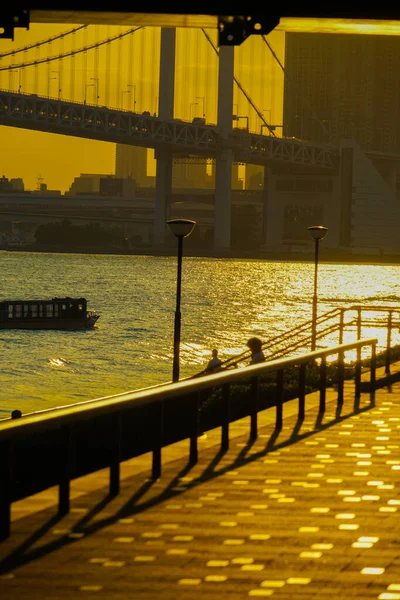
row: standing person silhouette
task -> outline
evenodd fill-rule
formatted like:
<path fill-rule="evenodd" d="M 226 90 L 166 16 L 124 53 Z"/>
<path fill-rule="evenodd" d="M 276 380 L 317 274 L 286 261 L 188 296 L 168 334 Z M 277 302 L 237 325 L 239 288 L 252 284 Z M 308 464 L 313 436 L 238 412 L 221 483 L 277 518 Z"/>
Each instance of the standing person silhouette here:
<path fill-rule="evenodd" d="M 247 340 L 247 345 L 251 352 L 251 359 L 250 364 L 256 364 L 265 361 L 265 357 L 262 351 L 262 342 L 258 337 L 254 337 Z"/>

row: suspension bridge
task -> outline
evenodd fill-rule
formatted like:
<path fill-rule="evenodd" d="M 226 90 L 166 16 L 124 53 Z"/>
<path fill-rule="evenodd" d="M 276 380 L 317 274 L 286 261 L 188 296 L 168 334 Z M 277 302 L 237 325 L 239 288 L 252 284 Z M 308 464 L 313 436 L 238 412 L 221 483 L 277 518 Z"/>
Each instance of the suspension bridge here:
<path fill-rule="evenodd" d="M 173 155 L 187 158 L 195 156 L 216 160 L 217 176 L 215 242 L 222 249 L 230 246 L 230 219 L 226 214 L 230 195 L 232 162 L 265 166 L 285 164 L 333 172 L 338 165 L 338 150 L 332 145 L 276 135 L 277 126 L 265 118 L 265 111 L 272 117 L 272 109 L 260 109 L 239 76 L 235 73 L 233 48 L 217 48 L 207 31 L 197 32 L 195 64 L 208 64 L 199 76 L 188 82 L 197 91 L 196 102 L 186 102 L 188 92 L 178 80 L 179 65 L 175 59 L 177 31 L 142 27 L 122 28 L 81 25 L 0 54 L 0 124 L 8 126 L 115 143 L 154 148 L 157 161 L 155 242 L 163 243 L 167 211 L 167 196 L 171 186 L 167 173 Z M 265 35 L 261 37 L 266 58 L 280 70 L 284 81 L 286 76 L 283 64 Z M 216 94 L 207 96 L 207 78 L 214 74 Z M 247 128 L 233 127 L 231 122 L 246 118 Z M 202 117 L 192 115 L 192 109 L 201 104 Z M 259 102 L 265 101 L 262 91 Z M 268 87 L 268 82 L 263 82 L 263 88 Z"/>

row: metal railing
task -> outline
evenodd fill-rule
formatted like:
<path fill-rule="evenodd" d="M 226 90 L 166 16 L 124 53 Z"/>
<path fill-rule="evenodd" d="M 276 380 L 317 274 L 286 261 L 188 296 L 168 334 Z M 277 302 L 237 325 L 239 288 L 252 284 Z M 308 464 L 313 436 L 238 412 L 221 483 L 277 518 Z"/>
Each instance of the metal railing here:
<path fill-rule="evenodd" d="M 245 416 L 250 416 L 250 440 L 256 439 L 258 432 L 257 413 L 266 408 L 263 383 L 268 376 L 273 378 L 272 400 L 268 406 L 276 409 L 276 430 L 281 429 L 283 403 L 298 397 L 298 419 L 304 419 L 306 391 L 306 370 L 309 365 L 318 373 L 320 394 L 319 413 L 324 413 L 327 385 L 327 357 L 337 354 L 336 375 L 338 406 L 344 404 L 345 352 L 355 349 L 357 356 L 354 368 L 355 398 L 361 398 L 361 352 L 364 347 L 370 348 L 370 376 L 369 393 L 374 394 L 376 381 L 376 338 L 369 338 L 314 352 L 301 356 L 282 359 L 194 379 L 126 393 L 26 415 L 17 419 L 8 419 L 0 423 L 0 540 L 10 535 L 11 503 L 54 486 L 59 488 L 58 510 L 61 515 L 70 511 L 70 480 L 108 467 L 110 474 L 109 487 L 110 495 L 118 495 L 120 484 L 120 462 L 152 452 L 152 479 L 161 477 L 162 448 L 182 440 L 189 440 L 189 460 L 192 465 L 198 461 L 198 435 L 202 431 L 221 427 L 221 447 L 225 452 L 229 446 L 229 424 Z M 220 394 L 219 407 L 211 422 L 200 424 L 201 400 L 216 391 Z M 285 399 L 285 372 L 295 376 L 294 396 Z M 244 384 L 248 386 L 240 415 L 236 410 L 237 392 Z"/>
<path fill-rule="evenodd" d="M 390 373 L 392 338 L 393 329 L 399 330 L 400 324 L 400 307 L 363 305 L 352 305 L 347 307 L 338 307 L 319 315 L 317 319 L 317 333 L 316 338 L 320 345 L 327 344 L 342 344 L 346 333 L 355 331 L 357 339 L 361 339 L 363 328 L 387 328 L 385 347 L 378 344 L 377 350 L 385 353 L 385 367 L 386 373 Z M 305 354 L 311 346 L 311 338 L 312 320 L 308 320 L 293 328 L 263 341 L 262 348 L 267 361 L 274 360 L 290 355 Z M 231 357 L 222 362 L 221 369 L 225 370 L 248 364 L 251 358 L 250 349 Z M 191 377 L 203 376 L 207 374 L 205 369 Z M 364 313 L 375 313 L 379 315 L 375 317 L 364 317 Z"/>

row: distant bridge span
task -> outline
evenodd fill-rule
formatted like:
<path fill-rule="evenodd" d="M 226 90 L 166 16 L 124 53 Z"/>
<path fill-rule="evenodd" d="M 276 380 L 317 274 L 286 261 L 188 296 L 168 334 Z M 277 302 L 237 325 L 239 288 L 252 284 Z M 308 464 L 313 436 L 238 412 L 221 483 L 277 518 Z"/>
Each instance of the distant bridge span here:
<path fill-rule="evenodd" d="M 242 129 L 233 129 L 232 134 L 227 137 L 221 136 L 216 125 L 197 123 L 190 123 L 176 119 L 164 120 L 145 112 L 141 114 L 104 107 L 0 90 L 0 125 L 15 127 L 109 142 L 140 146 L 162 150 L 185 156 L 195 155 L 214 159 L 219 152 L 225 149 L 233 150 L 234 161 L 261 165 L 272 164 L 289 164 L 323 168 L 328 172 L 336 169 L 338 158 L 338 150 L 333 146 L 256 134 Z"/>

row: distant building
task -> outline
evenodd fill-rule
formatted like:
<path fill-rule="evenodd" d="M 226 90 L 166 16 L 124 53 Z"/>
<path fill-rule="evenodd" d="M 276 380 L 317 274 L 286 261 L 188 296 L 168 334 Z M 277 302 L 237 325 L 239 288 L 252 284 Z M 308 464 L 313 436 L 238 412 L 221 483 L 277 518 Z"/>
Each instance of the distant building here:
<path fill-rule="evenodd" d="M 250 164 L 246 164 L 245 171 L 245 190 L 262 190 L 264 186 L 264 167 L 257 165 Z"/>
<path fill-rule="evenodd" d="M 155 185 L 154 178 L 147 175 L 148 157 L 148 149 L 141 147 L 122 144 L 116 144 L 115 173 L 116 178 L 125 179 L 130 178 L 136 180 L 137 187 L 150 187 Z"/>
<path fill-rule="evenodd" d="M 131 198 L 135 197 L 136 191 L 136 180 L 129 178 L 116 178 L 112 176 L 102 177 L 100 180 L 100 189 L 99 191 L 100 195 L 118 197 L 127 198 Z"/>
<path fill-rule="evenodd" d="M 71 185 L 69 191 L 65 194 L 69 195 L 94 194 L 98 194 L 100 190 L 100 180 L 107 176 L 104 174 L 82 174 L 78 177 L 74 177 L 74 181 Z"/>
<path fill-rule="evenodd" d="M 10 180 L 11 186 L 12 184 L 13 191 L 18 192 L 24 192 L 25 190 L 24 183 L 22 178 L 11 178 Z"/>
<path fill-rule="evenodd" d="M 46 183 L 40 183 L 38 189 L 31 192 L 33 194 L 47 195 L 54 196 L 60 196 L 62 191 L 58 190 L 49 190 Z"/>
<path fill-rule="evenodd" d="M 172 189 L 192 188 L 193 189 L 210 189 L 214 187 L 215 183 L 213 177 L 207 173 L 208 160 L 204 158 L 196 157 L 191 158 L 176 158 L 173 160 L 172 175 Z"/>
<path fill-rule="evenodd" d="M 362 149 L 396 153 L 400 153 L 400 121 L 398 114 L 400 99 L 400 40 L 399 36 L 313 33 L 291 33 L 286 33 L 286 40 L 284 104 L 284 136 L 319 142 L 339 143 L 341 139 L 354 139 Z"/>
<path fill-rule="evenodd" d="M 0 179 L 0 193 L 19 192 L 24 192 L 24 181 L 20 178 L 13 178 L 9 180 L 4 174 Z"/>

